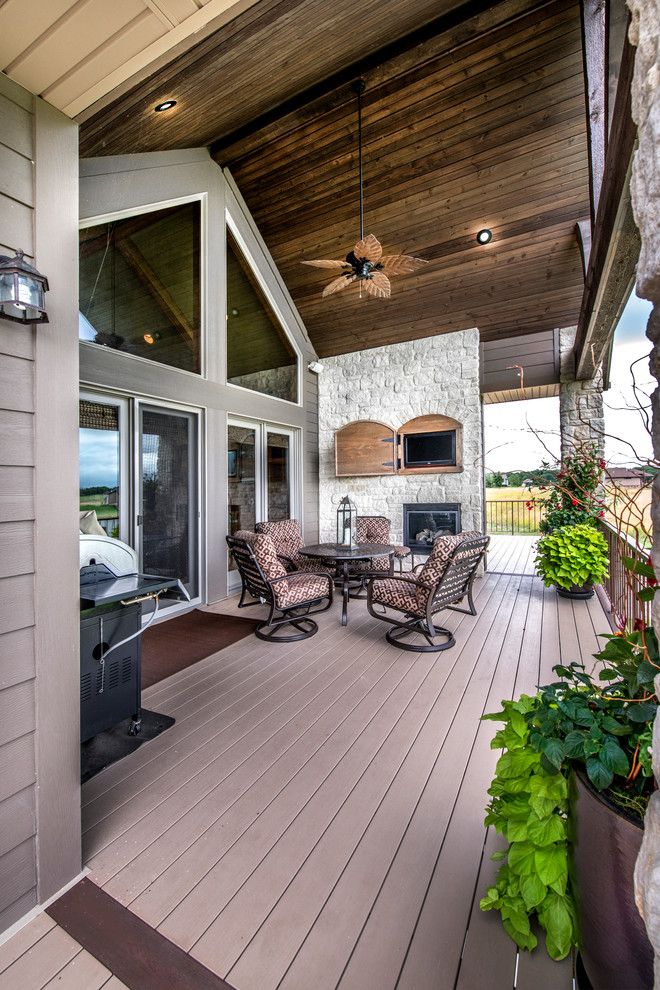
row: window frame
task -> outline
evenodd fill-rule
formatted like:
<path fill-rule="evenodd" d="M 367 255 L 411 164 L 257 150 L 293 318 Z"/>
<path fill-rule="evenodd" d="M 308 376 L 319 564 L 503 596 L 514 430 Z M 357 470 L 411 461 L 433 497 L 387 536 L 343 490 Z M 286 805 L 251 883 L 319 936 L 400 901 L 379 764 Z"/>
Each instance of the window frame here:
<path fill-rule="evenodd" d="M 187 375 L 199 380 L 208 378 L 208 195 L 206 191 L 142 205 L 108 213 L 95 215 L 80 219 L 78 225 L 79 230 L 137 216 L 141 216 L 189 203 L 200 202 L 199 284 L 200 336 L 199 345 L 200 371 L 191 371 L 142 356 L 123 351 L 105 347 L 92 341 L 83 340 L 79 336 L 79 344 L 97 349 L 108 350 L 115 354 L 120 354 L 125 358 L 145 364 L 150 367 L 159 366 L 179 374 Z"/>
<path fill-rule="evenodd" d="M 279 306 L 262 273 L 261 267 L 257 260 L 257 253 L 248 245 L 248 238 L 240 223 L 232 213 L 228 205 L 225 209 L 225 264 L 224 281 L 227 286 L 227 257 L 229 250 L 227 232 L 228 228 L 232 236 L 280 325 L 282 331 L 296 358 L 296 387 L 297 397 L 296 402 L 230 382 L 228 375 L 228 341 L 226 325 L 224 331 L 224 352 L 225 356 L 224 383 L 227 387 L 251 395 L 258 395 L 269 400 L 286 404 L 287 407 L 303 407 L 303 354 L 284 314 L 281 306 Z M 228 311 L 227 294 L 225 290 L 225 311 Z"/>

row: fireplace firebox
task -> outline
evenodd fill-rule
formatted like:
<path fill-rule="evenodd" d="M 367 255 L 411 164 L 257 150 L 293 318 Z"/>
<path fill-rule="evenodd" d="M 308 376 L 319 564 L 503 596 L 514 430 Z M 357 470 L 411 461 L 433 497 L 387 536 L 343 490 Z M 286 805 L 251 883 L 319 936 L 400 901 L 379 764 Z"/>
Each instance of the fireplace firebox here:
<path fill-rule="evenodd" d="M 404 543 L 416 554 L 428 554 L 435 538 L 442 535 L 455 535 L 461 532 L 461 509 L 459 503 L 414 503 L 403 505 L 403 533 Z"/>

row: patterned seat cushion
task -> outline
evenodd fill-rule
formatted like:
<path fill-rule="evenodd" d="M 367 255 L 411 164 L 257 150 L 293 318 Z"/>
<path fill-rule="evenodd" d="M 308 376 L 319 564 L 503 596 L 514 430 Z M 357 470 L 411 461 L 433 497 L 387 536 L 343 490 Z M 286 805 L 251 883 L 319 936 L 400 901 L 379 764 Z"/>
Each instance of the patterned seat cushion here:
<path fill-rule="evenodd" d="M 238 531 L 235 535 L 236 539 L 241 539 L 248 543 L 252 549 L 256 559 L 267 579 L 273 579 L 287 574 L 286 568 L 279 559 L 275 546 L 269 535 L 248 531 Z"/>
<path fill-rule="evenodd" d="M 335 574 L 335 568 L 334 561 L 323 558 L 309 558 L 297 555 L 292 559 L 295 566 L 298 571 L 306 571 L 323 572 L 329 574 Z"/>
<path fill-rule="evenodd" d="M 276 583 L 273 587 L 276 606 L 281 609 L 299 605 L 303 605 L 319 599 L 328 597 L 330 588 L 328 578 L 301 573 L 290 574 L 286 580 Z"/>
<path fill-rule="evenodd" d="M 390 567 L 390 558 L 387 556 L 378 556 L 367 560 L 357 561 L 352 565 L 352 569 L 357 572 L 374 572 L 381 571 L 385 573 L 389 573 Z"/>
<path fill-rule="evenodd" d="M 419 583 L 430 588 L 435 585 L 445 572 L 452 553 L 456 547 L 466 540 L 473 539 L 481 536 L 479 532 L 470 531 L 457 534 L 438 537 L 433 543 L 428 558 L 417 577 Z"/>
<path fill-rule="evenodd" d="M 420 610 L 418 595 L 419 589 L 409 580 L 402 580 L 398 578 L 389 578 L 385 579 L 378 579 L 373 581 L 372 602 L 403 611 L 418 614 Z M 424 588 L 423 592 L 428 598 L 428 590 Z"/>
<path fill-rule="evenodd" d="M 260 534 L 268 535 L 272 540 L 278 554 L 295 560 L 300 549 L 303 545 L 303 538 L 300 525 L 294 518 L 269 522 L 261 522 L 256 524 L 255 531 Z"/>

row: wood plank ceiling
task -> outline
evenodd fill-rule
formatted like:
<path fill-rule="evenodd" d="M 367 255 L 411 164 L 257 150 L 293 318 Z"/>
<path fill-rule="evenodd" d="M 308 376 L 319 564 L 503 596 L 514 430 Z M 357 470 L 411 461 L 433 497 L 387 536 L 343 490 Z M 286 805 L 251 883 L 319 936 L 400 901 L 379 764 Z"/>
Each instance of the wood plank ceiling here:
<path fill-rule="evenodd" d="M 450 0 L 419 0 L 415 3 L 337 0 L 330 9 L 322 0 L 261 0 L 256 6 L 82 125 L 81 138 L 83 154 L 106 154 L 212 144 L 216 160 L 230 169 L 297 304 L 318 353 L 323 356 L 477 326 L 484 341 L 551 330 L 576 323 L 583 289 L 583 270 L 573 227 L 589 213 L 588 158 L 579 6 L 575 0 L 504 0 L 500 3 L 471 3 L 452 14 Z M 357 240 L 356 100 L 349 84 L 352 67 L 367 80 L 364 106 L 366 229 L 380 239 L 387 253 L 409 252 L 430 261 L 422 271 L 394 279 L 391 300 L 360 299 L 355 288 L 323 301 L 320 292 L 332 274 L 300 265 L 305 258 L 342 258 Z M 377 49 L 444 13 L 447 27 L 378 61 Z M 152 113 L 154 91 L 180 101 L 167 121 Z M 250 122 L 312 86 L 315 90 L 253 127 Z M 492 243 L 478 247 L 474 235 L 483 226 L 493 230 Z M 329 91 L 321 84 L 334 73 L 341 83 Z"/>

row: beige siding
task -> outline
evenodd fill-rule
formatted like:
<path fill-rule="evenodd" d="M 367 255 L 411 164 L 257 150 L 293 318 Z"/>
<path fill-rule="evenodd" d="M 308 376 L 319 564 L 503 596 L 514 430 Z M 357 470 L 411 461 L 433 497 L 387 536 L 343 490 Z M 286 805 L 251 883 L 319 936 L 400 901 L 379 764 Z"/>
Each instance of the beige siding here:
<path fill-rule="evenodd" d="M 73 667 L 77 678 L 77 556 L 73 563 L 54 542 L 76 528 L 75 428 L 77 377 L 76 288 L 75 269 L 66 269 L 66 210 L 70 211 L 72 258 L 76 259 L 76 127 L 0 72 L 0 254 L 21 250 L 50 277 L 51 291 L 47 297 L 51 323 L 37 330 L 0 319 L 0 933 L 79 871 L 79 839 L 72 771 L 78 764 L 77 688 L 68 709 L 58 704 L 56 683 L 71 691 Z M 35 499 L 41 484 L 42 525 L 35 519 Z M 66 421 L 62 414 L 62 397 L 70 395 L 71 417 Z M 56 875 L 44 860 L 58 847 Z M 50 592 L 34 591 L 40 580 L 49 582 Z M 69 850 L 65 834 L 73 832 L 76 848 Z M 38 705 L 43 714 L 38 735 L 35 714 Z M 73 338 L 68 350 L 62 322 Z M 40 192 L 49 205 L 38 207 Z M 65 814 L 58 809 L 58 802 L 67 806 Z M 61 434 L 65 428 L 71 435 L 67 441 Z M 43 752 L 52 753 L 50 765 Z M 35 560 L 41 561 L 37 576 Z"/>
<path fill-rule="evenodd" d="M 34 448 L 34 330 L 0 320 L 0 654 L 2 661 L 0 676 L 0 876 L 0 928 L 10 925 L 36 903 L 34 728 L 35 718 L 33 625 L 34 621 L 33 482 Z M 32 257 L 34 253 L 33 214 L 34 188 L 33 165 L 34 125 L 33 100 L 26 101 L 24 92 L 0 75 L 0 127 L 3 136 L 0 151 L 0 241 L 12 251 L 21 248 Z"/>

